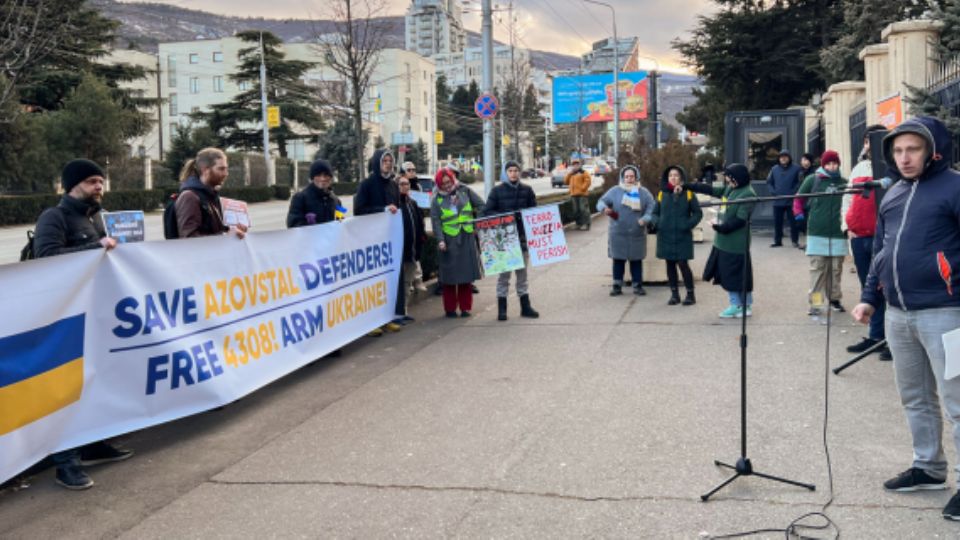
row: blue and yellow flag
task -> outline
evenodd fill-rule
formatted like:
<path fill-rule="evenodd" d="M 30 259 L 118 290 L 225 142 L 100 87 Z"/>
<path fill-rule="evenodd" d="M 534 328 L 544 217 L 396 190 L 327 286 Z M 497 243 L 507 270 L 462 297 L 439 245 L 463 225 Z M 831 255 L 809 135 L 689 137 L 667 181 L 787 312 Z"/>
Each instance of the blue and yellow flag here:
<path fill-rule="evenodd" d="M 56 322 L 50 325 L 19 334 L 0 338 L 0 432 L 0 436 L 9 433 L 64 408 L 80 399 L 84 381 L 83 351 L 85 315 L 77 315 Z"/>
<path fill-rule="evenodd" d="M 338 204 L 335 209 L 335 220 L 342 220 L 346 217 L 347 209 L 341 205 Z"/>

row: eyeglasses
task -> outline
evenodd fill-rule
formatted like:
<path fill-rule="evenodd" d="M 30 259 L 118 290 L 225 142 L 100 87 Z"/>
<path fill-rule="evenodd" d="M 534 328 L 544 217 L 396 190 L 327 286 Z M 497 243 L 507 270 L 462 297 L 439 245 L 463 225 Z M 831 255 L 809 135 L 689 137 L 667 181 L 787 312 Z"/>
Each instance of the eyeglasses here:
<path fill-rule="evenodd" d="M 414 173 L 417 171 L 414 169 L 406 169 L 405 172 L 410 173 Z"/>

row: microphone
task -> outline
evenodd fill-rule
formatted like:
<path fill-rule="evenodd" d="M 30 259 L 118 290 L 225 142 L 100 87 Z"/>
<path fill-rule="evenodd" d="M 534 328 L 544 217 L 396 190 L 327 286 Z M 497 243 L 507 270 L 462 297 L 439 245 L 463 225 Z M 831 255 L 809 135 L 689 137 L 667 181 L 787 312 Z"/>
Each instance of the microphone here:
<path fill-rule="evenodd" d="M 862 197 L 865 199 L 869 199 L 872 190 L 877 189 L 883 189 L 887 187 L 889 183 L 884 181 L 885 179 L 875 181 L 867 181 L 855 184 L 851 187 L 854 189 L 862 189 Z"/>

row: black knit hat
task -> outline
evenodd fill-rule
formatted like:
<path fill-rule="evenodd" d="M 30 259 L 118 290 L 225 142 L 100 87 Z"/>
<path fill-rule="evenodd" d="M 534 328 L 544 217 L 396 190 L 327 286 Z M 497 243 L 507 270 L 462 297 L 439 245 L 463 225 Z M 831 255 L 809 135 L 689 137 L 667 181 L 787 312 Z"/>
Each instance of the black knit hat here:
<path fill-rule="evenodd" d="M 505 162 L 503 170 L 505 171 L 512 167 L 516 167 L 517 169 L 521 169 L 521 168 L 518 162 L 513 160 L 509 160 Z"/>
<path fill-rule="evenodd" d="M 745 165 L 737 163 L 733 163 L 726 166 L 723 171 L 725 176 L 734 180 L 734 181 L 739 188 L 750 184 L 751 181 L 749 171 Z"/>
<path fill-rule="evenodd" d="M 105 177 L 105 174 L 101 167 L 92 161 L 85 159 L 75 159 L 67 164 L 64 168 L 61 175 L 61 182 L 64 192 L 68 193 L 77 185 L 92 176 L 98 176 Z"/>
<path fill-rule="evenodd" d="M 322 159 L 318 159 L 312 163 L 310 167 L 309 174 L 311 180 L 317 176 L 322 175 L 333 176 L 333 172 L 331 167 L 328 162 Z"/>

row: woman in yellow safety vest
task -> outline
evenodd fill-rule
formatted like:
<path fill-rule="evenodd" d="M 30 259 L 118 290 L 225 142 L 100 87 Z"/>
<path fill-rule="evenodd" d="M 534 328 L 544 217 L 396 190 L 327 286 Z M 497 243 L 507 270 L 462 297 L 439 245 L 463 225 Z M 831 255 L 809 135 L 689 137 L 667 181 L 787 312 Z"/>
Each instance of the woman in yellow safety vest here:
<path fill-rule="evenodd" d="M 443 289 L 443 304 L 447 317 L 457 317 L 457 309 L 459 305 L 460 317 L 469 317 L 472 306 L 472 283 L 482 277 L 478 249 L 474 234 L 473 220 L 482 213 L 484 202 L 475 192 L 458 182 L 452 171 L 442 167 L 436 174 L 435 179 L 438 191 L 431 203 L 431 218 L 433 232 L 438 241 L 439 258 L 439 281 Z"/>

